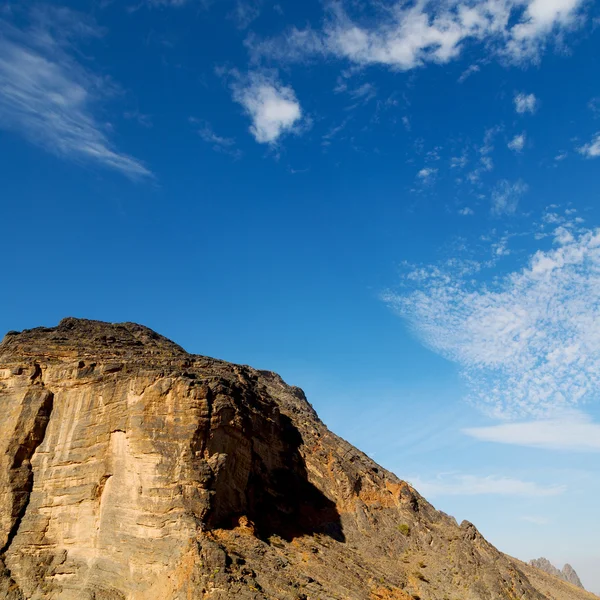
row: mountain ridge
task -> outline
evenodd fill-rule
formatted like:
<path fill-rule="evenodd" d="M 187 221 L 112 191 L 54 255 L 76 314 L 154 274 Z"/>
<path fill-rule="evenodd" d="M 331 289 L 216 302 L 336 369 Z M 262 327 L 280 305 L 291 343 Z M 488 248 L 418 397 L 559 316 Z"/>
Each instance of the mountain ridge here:
<path fill-rule="evenodd" d="M 499 552 L 466 520 L 461 525 L 429 504 L 416 490 L 327 429 L 298 387 L 289 386 L 275 373 L 192 354 L 152 330 L 133 323 L 113 324 L 67 317 L 57 326 L 8 333 L 0 345 L 0 407 L 8 417 L 0 425 L 0 599 L 119 600 L 213 598 L 300 600 L 366 599 L 437 600 L 581 600 L 595 597 L 562 582 Z"/>
<path fill-rule="evenodd" d="M 580 588 L 585 589 L 578 575 L 573 567 L 568 563 L 564 565 L 562 570 L 554 566 L 548 559 L 543 557 L 531 560 L 529 564 L 534 567 L 557 577 Z"/>

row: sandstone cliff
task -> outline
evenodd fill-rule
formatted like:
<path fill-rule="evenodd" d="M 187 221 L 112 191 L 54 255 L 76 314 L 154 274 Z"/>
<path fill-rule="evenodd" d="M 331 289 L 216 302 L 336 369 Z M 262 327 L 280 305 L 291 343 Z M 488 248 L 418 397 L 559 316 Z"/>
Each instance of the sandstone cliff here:
<path fill-rule="evenodd" d="M 357 600 L 396 599 L 451 600 L 582 599 L 592 597 L 580 590 L 575 596 L 547 594 L 558 580 L 498 552 L 467 521 L 461 524 L 433 508 L 411 487 L 325 428 L 299 388 L 287 386 L 277 375 L 187 353 L 174 343 L 139 325 L 66 319 L 57 327 L 7 333 L 0 350 L 0 598 L 36 600 L 180 600 L 197 599 Z"/>

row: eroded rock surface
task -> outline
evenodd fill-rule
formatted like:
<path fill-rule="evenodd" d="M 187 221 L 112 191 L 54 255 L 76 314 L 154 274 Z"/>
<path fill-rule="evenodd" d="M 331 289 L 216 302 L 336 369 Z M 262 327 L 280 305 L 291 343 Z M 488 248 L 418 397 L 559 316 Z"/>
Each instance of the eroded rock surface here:
<path fill-rule="evenodd" d="M 416 491 L 331 432 L 320 421 L 300 389 L 286 385 L 277 375 L 187 353 L 174 343 L 139 325 L 64 319 L 58 327 L 8 333 L 0 348 L 0 598 L 35 600 L 249 599 L 290 600 L 376 599 L 471 600 L 547 599 L 525 574 L 521 564 L 499 552 L 467 521 L 459 526 L 454 519 L 434 509 Z"/>

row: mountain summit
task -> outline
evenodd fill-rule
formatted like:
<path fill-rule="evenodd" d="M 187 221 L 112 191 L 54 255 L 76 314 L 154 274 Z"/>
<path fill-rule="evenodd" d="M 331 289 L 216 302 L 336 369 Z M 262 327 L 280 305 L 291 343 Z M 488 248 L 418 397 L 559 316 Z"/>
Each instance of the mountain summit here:
<path fill-rule="evenodd" d="M 411 487 L 325 428 L 299 388 L 289 386 L 273 373 L 191 354 L 149 329 L 132 323 L 114 324 L 68 318 L 55 327 L 8 333 L 0 345 L 0 596 L 7 600 L 185 600 L 189 599 L 290 600 L 517 600 L 583 600 L 594 596 L 498 551 L 468 522 L 461 523 L 436 510 Z"/>
<path fill-rule="evenodd" d="M 583 589 L 583 586 L 579 577 L 573 567 L 569 564 L 565 564 L 562 570 L 557 568 L 547 559 L 542 557 L 542 558 L 531 560 L 530 564 L 538 569 L 555 576 Z"/>

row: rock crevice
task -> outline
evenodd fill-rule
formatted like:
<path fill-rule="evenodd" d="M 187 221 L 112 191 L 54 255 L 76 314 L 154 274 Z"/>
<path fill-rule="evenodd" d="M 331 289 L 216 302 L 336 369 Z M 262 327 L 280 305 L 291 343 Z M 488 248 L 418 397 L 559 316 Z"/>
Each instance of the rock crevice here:
<path fill-rule="evenodd" d="M 0 557 L 4 557 L 12 542 L 16 536 L 29 503 L 34 481 L 34 473 L 31 462 L 34 454 L 43 441 L 53 408 L 54 394 L 42 386 L 33 386 L 25 394 L 21 407 L 21 411 L 16 424 L 13 435 L 8 444 L 5 453 L 5 459 L 8 464 L 8 472 L 4 474 L 7 481 L 7 485 L 4 491 L 8 497 L 3 504 L 3 508 L 9 516 L 9 525 L 5 532 L 0 532 L 2 543 L 0 547 Z M 35 381 L 41 372 L 40 366 L 35 364 L 35 375 L 30 378 Z"/>

